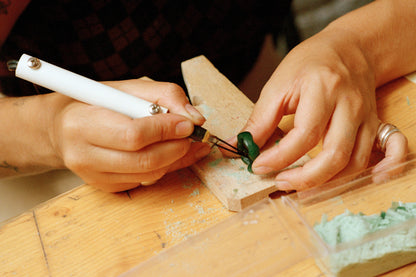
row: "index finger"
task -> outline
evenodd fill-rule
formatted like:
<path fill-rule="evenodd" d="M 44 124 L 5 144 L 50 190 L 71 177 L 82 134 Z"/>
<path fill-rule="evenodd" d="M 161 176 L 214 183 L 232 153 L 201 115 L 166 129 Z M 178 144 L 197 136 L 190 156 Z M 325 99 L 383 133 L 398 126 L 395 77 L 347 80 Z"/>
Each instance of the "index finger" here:
<path fill-rule="evenodd" d="M 314 94 L 308 93 L 302 95 L 299 102 L 296 112 L 294 124 L 294 128 L 288 132 L 288 134 L 282 138 L 278 144 L 261 153 L 253 163 L 253 172 L 257 174 L 266 174 L 276 170 L 282 169 L 293 163 L 313 148 L 319 141 L 325 131 L 333 111 L 333 102 L 326 105 L 322 105 L 322 99 L 326 99 L 323 95 L 322 89 L 314 88 L 318 92 Z"/>
<path fill-rule="evenodd" d="M 163 82 L 157 82 L 152 80 L 132 79 L 133 80 L 128 80 L 113 82 L 106 82 L 106 84 L 118 89 L 146 100 L 164 107 L 168 109 L 170 113 L 179 114 L 186 117 L 197 125 L 202 125 L 206 119 L 191 105 L 185 93 L 181 87 L 173 83 Z"/>
<path fill-rule="evenodd" d="M 82 117 L 88 120 L 80 124 L 85 124 L 83 128 L 83 132 L 87 141 L 96 146 L 127 151 L 136 151 L 144 147 L 159 141 L 163 141 L 184 138 L 189 136 L 193 131 L 193 123 L 183 116 L 174 114 L 159 114 L 142 118 L 132 119 L 126 116 L 108 110 L 97 108 L 97 111 L 93 112 L 87 117 Z"/>

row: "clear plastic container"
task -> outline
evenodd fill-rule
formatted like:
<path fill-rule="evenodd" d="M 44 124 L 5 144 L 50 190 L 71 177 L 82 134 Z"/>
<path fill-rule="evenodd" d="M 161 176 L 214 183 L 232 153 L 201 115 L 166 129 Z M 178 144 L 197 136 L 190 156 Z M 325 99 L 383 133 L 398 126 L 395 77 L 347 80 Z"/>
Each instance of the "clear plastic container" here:
<path fill-rule="evenodd" d="M 311 190 L 282 197 L 282 201 L 296 213 L 309 233 L 306 237 L 303 233 L 298 233 L 300 238 L 310 251 L 321 270 L 329 276 L 375 276 L 416 261 L 416 219 L 412 219 L 369 234 L 361 238 L 333 246 L 326 243 L 314 229 L 314 225 L 320 223 L 323 215 L 327 216 L 328 221 L 348 210 L 354 214 L 361 213 L 368 215 L 377 215 L 391 207 L 392 202 L 416 202 L 416 162 L 413 153 L 406 162 L 377 174 L 372 174 L 370 169 L 356 176 L 350 176 L 324 185 Z"/>
<path fill-rule="evenodd" d="M 322 272 L 329 276 L 372 276 L 383 273 L 416 260 L 416 246 L 410 251 L 396 257 L 397 253 L 378 258 L 371 249 L 375 245 L 393 241 L 392 237 L 398 234 L 410 235 L 413 231 L 416 241 L 416 220 L 411 220 L 371 234 L 360 239 L 332 247 L 323 241 L 315 230 L 314 225 L 320 222 L 324 213 L 330 220 L 347 209 L 354 213 L 362 212 L 367 215 L 377 214 L 388 209 L 393 202 L 416 202 L 416 155 L 409 155 L 408 161 L 377 174 L 372 174 L 370 169 L 354 176 L 349 176 L 310 190 L 287 195 L 275 199 L 267 198 L 201 233 L 188 239 L 140 264 L 121 276 L 129 276 L 322 276 Z M 340 269 L 339 263 L 347 253 L 355 253 L 368 251 L 364 257 L 374 257 Z"/>

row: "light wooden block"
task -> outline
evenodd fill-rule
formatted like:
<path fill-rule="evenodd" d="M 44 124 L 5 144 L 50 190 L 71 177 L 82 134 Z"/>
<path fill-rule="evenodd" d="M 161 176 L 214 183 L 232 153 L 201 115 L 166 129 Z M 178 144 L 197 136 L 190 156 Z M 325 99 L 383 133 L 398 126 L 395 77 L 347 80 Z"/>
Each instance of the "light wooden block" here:
<path fill-rule="evenodd" d="M 254 105 L 240 90 L 215 68 L 205 56 L 199 56 L 182 63 L 182 72 L 192 104 L 208 119 L 203 126 L 212 134 L 221 138 L 226 139 L 236 135 L 242 130 L 253 109 Z M 194 172 L 227 208 L 233 211 L 238 211 L 266 197 L 277 190 L 274 181 L 274 176 L 261 176 L 252 174 L 247 171 L 247 166 L 239 159 L 225 158 L 219 150 L 214 148 L 212 152 L 203 160 L 192 166 Z M 310 158 L 305 156 L 289 167 L 301 165 Z"/>

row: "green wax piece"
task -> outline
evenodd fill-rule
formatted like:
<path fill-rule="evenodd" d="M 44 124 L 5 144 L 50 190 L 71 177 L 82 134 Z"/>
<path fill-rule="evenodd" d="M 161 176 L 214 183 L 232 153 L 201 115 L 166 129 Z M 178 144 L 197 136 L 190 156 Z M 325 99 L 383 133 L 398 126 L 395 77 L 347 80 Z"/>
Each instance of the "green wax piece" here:
<path fill-rule="evenodd" d="M 246 132 L 239 133 L 237 137 L 238 141 L 237 142 L 237 149 L 242 152 L 248 155 L 247 156 L 247 157 L 242 156 L 241 158 L 243 162 L 247 164 L 248 166 L 248 171 L 252 173 L 252 167 L 251 169 L 252 164 L 256 158 L 260 153 L 259 147 L 254 143 L 251 133 L 246 131 Z"/>

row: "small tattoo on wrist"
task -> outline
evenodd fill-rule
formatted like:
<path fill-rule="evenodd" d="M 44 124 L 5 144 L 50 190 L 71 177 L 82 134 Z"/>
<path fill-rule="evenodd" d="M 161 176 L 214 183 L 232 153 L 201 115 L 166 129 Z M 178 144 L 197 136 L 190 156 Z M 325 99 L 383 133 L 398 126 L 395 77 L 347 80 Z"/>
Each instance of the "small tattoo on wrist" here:
<path fill-rule="evenodd" d="M 10 164 L 6 161 L 4 161 L 0 164 L 0 168 L 9 169 L 10 169 L 16 172 L 16 173 L 19 172 L 18 167 L 14 166 Z"/>

